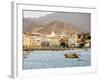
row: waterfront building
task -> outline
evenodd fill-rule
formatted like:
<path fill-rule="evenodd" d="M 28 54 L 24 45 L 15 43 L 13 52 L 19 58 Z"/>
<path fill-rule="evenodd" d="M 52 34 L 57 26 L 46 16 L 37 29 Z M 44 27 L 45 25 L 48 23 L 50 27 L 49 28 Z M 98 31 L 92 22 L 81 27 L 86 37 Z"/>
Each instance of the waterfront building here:
<path fill-rule="evenodd" d="M 42 42 L 41 34 L 37 32 L 33 32 L 29 35 L 31 35 L 31 40 L 32 48 L 40 48 L 41 46 L 41 40 Z"/>
<path fill-rule="evenodd" d="M 60 43 L 59 42 L 60 36 L 54 33 L 56 32 L 52 31 L 51 34 L 47 35 L 48 40 L 49 44 L 49 47 L 59 47 Z"/>
<path fill-rule="evenodd" d="M 29 34 L 28 33 L 24 33 L 23 36 L 23 47 L 25 48 L 29 48 L 31 45 L 31 38 Z"/>
<path fill-rule="evenodd" d="M 56 37 L 48 37 L 49 46 L 52 47 L 59 47 L 60 45 L 59 41 L 59 37 L 55 36 Z"/>
<path fill-rule="evenodd" d="M 78 45 L 78 41 L 77 43 L 78 38 L 78 34 L 77 33 L 74 33 L 70 34 L 68 41 L 68 46 L 71 47 L 77 47 Z"/>

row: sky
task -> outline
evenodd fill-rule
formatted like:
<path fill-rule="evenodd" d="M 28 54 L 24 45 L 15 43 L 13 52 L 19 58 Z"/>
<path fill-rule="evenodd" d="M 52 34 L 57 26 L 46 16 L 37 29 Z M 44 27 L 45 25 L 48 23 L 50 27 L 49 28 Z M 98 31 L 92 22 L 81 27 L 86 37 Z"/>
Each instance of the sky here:
<path fill-rule="evenodd" d="M 23 13 L 25 14 L 23 15 L 25 19 L 26 18 L 38 18 L 42 16 L 45 16 L 49 14 L 52 14 L 54 12 L 46 12 L 34 11 L 24 11 Z"/>

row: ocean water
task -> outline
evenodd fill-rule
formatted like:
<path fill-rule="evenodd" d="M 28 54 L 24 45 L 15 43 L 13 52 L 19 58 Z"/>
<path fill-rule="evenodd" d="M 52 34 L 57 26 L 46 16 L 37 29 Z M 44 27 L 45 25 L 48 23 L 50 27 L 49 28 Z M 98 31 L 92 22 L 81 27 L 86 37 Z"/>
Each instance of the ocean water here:
<path fill-rule="evenodd" d="M 23 69 L 36 69 L 51 68 L 58 68 L 73 67 L 77 67 L 86 66 L 90 66 L 91 64 L 91 49 L 87 49 L 89 50 L 73 50 L 69 51 L 71 50 L 57 51 L 33 51 L 31 55 L 27 55 L 27 57 L 25 58 L 23 58 Z M 81 55 L 79 58 L 65 58 L 64 54 L 69 54 L 70 52 L 74 52 Z"/>

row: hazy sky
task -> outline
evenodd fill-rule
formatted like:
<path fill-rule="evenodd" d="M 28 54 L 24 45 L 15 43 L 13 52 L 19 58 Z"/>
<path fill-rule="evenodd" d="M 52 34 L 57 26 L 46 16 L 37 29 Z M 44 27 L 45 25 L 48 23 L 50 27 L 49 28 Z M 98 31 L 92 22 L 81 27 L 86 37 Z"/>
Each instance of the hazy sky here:
<path fill-rule="evenodd" d="M 26 18 L 30 18 L 28 17 L 33 18 L 38 18 L 42 16 L 45 16 L 49 14 L 52 14 L 54 12 L 46 12 L 34 11 L 24 11 L 24 17 Z"/>

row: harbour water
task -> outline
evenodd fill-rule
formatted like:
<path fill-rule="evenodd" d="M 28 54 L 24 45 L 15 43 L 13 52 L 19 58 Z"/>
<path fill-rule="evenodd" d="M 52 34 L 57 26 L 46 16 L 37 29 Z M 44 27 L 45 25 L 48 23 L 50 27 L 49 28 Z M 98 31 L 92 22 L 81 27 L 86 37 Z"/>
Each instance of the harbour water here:
<path fill-rule="evenodd" d="M 73 67 L 77 67 L 86 66 L 90 66 L 91 64 L 91 49 L 83 50 L 85 49 L 81 49 L 79 50 L 73 50 L 69 51 L 71 50 L 57 51 L 49 51 L 51 50 L 47 51 L 32 51 L 32 54 L 31 55 L 27 55 L 27 57 L 25 58 L 23 58 L 23 69 L 36 69 L 51 68 L 58 68 Z M 64 54 L 68 54 L 72 52 L 76 53 L 82 56 L 78 57 L 80 58 L 65 58 Z"/>

